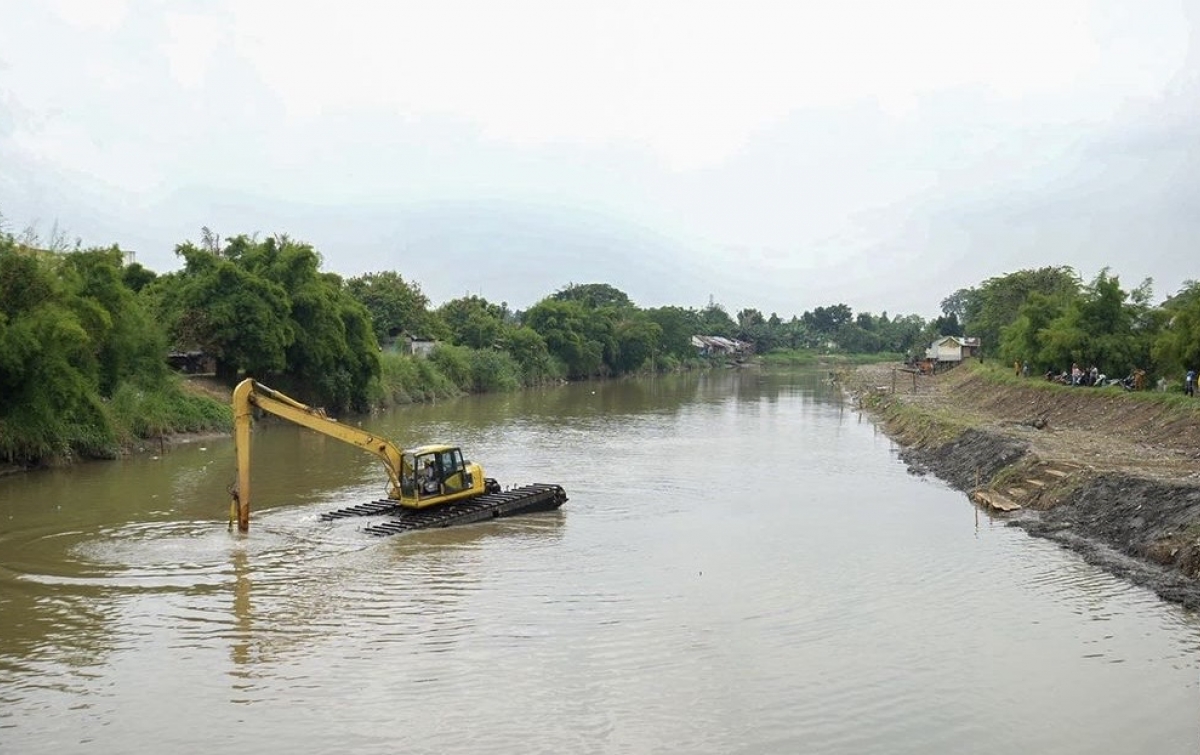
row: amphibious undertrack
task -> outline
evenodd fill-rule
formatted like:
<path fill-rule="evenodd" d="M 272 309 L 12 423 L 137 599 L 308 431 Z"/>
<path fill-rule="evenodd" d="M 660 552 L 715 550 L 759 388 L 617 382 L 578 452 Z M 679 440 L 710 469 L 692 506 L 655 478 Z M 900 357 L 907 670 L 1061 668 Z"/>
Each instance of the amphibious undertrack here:
<path fill-rule="evenodd" d="M 319 517 L 325 521 L 357 517 L 390 517 L 387 521 L 373 523 L 362 528 L 364 532 L 379 536 L 395 535 L 414 530 L 462 525 L 489 519 L 557 509 L 569 499 L 560 485 L 542 484 L 530 484 L 503 491 L 488 493 L 468 500 L 418 509 L 403 508 L 390 499 L 379 500 L 323 513 Z"/>

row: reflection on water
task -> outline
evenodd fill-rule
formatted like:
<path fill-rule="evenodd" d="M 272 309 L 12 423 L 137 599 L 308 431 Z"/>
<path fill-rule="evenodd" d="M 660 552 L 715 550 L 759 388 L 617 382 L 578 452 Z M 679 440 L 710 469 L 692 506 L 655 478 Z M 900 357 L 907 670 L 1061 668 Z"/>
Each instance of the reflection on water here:
<path fill-rule="evenodd" d="M 320 436 L 283 425 L 261 426 L 255 437 L 256 512 L 249 536 L 228 532 L 225 522 L 233 449 L 223 440 L 167 453 L 0 481 L 0 752 L 45 752 L 205 750 L 340 752 L 932 752 L 1195 753 L 1200 619 L 972 509 L 960 494 L 907 474 L 886 437 L 832 396 L 822 373 L 731 371 L 701 375 L 598 383 L 418 407 L 362 421 L 402 443 L 444 439 L 459 444 L 505 484 L 561 482 L 571 497 L 562 511 L 384 539 L 365 536 L 354 521 L 319 522 L 318 512 L 380 495 L 381 475 L 374 460 Z"/>

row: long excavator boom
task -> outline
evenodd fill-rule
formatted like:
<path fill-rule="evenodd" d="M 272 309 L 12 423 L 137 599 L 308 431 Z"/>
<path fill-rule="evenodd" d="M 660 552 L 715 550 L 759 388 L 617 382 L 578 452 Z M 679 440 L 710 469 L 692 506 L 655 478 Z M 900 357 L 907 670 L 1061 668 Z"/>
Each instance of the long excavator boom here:
<path fill-rule="evenodd" d="M 442 444 L 429 444 L 404 450 L 373 434 L 330 418 L 321 410 L 306 405 L 248 378 L 237 385 L 232 397 L 237 479 L 231 491 L 230 527 L 235 517 L 241 533 L 249 530 L 251 425 L 255 408 L 372 453 L 382 461 L 390 481 L 386 499 L 343 508 L 320 515 L 324 521 L 366 516 L 390 516 L 391 520 L 363 528 L 373 535 L 390 535 L 420 529 L 449 526 L 526 513 L 558 509 L 568 498 L 560 485 L 536 483 L 502 490 L 496 480 L 485 477 L 483 467 L 464 458 L 460 447 Z"/>
<path fill-rule="evenodd" d="M 401 498 L 401 478 L 403 467 L 403 451 L 387 440 L 355 427 L 349 426 L 325 415 L 322 410 L 305 405 L 248 377 L 240 382 L 234 390 L 232 399 L 237 463 L 237 481 L 232 491 L 231 520 L 236 516 L 239 531 L 248 531 L 250 506 L 250 436 L 254 407 L 336 439 L 354 445 L 379 457 L 382 461 L 389 479 L 389 498 L 397 499 Z"/>

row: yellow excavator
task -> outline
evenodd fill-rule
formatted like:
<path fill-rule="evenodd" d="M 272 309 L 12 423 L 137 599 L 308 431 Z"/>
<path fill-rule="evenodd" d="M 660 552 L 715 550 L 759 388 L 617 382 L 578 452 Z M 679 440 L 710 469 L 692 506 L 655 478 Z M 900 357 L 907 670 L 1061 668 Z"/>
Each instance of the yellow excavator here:
<path fill-rule="evenodd" d="M 323 410 L 305 405 L 248 377 L 238 384 L 232 395 L 237 478 L 231 492 L 230 525 L 236 519 L 239 531 L 248 532 L 250 507 L 251 431 L 255 408 L 372 453 L 382 461 L 388 478 L 386 498 L 321 514 L 324 521 L 354 517 L 390 516 L 389 520 L 369 525 L 363 530 L 375 535 L 389 535 L 417 529 L 448 526 L 560 507 L 568 498 L 560 485 L 531 484 L 504 491 L 494 479 L 486 478 L 480 464 L 465 460 L 460 448 L 439 443 L 403 450 L 384 438 L 328 417 Z"/>

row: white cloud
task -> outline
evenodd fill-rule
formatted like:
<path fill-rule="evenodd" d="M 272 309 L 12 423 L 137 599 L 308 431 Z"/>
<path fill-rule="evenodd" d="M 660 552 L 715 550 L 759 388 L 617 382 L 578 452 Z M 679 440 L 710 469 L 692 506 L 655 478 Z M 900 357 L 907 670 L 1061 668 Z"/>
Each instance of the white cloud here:
<path fill-rule="evenodd" d="M 133 151 L 124 144 L 101 138 L 76 122 L 56 117 L 35 130 L 20 130 L 11 139 L 12 146 L 44 165 L 54 167 L 65 167 L 64 178 L 82 177 L 113 192 L 146 191 L 159 186 L 164 178 L 163 172 L 151 161 L 131 159 Z"/>
<path fill-rule="evenodd" d="M 1067 88 L 1095 69 L 1100 52 L 1088 26 L 1080 22 L 1087 5 L 1080 2 L 924 3 L 563 3 L 559 2 L 473 3 L 376 3 L 359 1 L 330 6 L 297 6 L 284 15 L 271 3 L 238 3 L 233 8 L 239 48 L 295 117 L 314 117 L 326 111 L 385 106 L 408 117 L 449 116 L 476 122 L 489 137 L 514 143 L 628 141 L 648 147 L 674 167 L 698 167 L 729 157 L 760 130 L 802 109 L 838 107 L 865 100 L 878 100 L 889 113 L 911 114 L 922 96 L 948 89 L 976 86 L 1004 99 L 1051 93 Z"/>
<path fill-rule="evenodd" d="M 74 26 L 91 30 L 110 31 L 120 26 L 126 16 L 129 3 L 125 0 L 45 0 L 47 4 L 57 16 Z"/>
<path fill-rule="evenodd" d="M 863 295 L 900 286 L 913 271 L 972 270 L 948 256 L 994 232 L 983 215 L 1024 195 L 1044 203 L 1100 180 L 1079 151 L 1143 122 L 1170 122 L 1161 139 L 1195 149 L 1172 135 L 1197 119 L 1197 101 L 1180 86 L 1200 68 L 1189 56 L 1189 26 L 1178 4 L 1061 0 L 846 2 L 601 2 L 344 2 L 312 4 L 251 0 L 181 4 L 17 0 L 16 24 L 0 25 L 0 155 L 25 157 L 58 171 L 69 191 L 86 178 L 149 207 L 186 196 L 188 228 L 211 222 L 222 197 L 247 195 L 238 223 L 278 201 L 345 207 L 368 202 L 397 209 L 420 202 L 510 200 L 553 209 L 582 208 L 680 239 L 702 271 L 735 270 L 721 279 L 778 298 L 753 305 L 772 310 L 820 280 L 845 280 Z M 1174 185 L 1157 162 L 1147 170 L 1122 167 L 1140 186 L 1132 216 L 1163 200 L 1152 188 Z M 269 220 L 302 237 L 309 218 L 302 213 Z M 1033 223 L 1012 236 L 1031 249 L 1048 236 Z M 989 263 L 1003 267 L 1010 259 L 993 243 Z M 0 203 L 24 185 L 0 182 Z M 369 236 L 395 238 L 401 230 L 363 230 Z M 1179 230 L 1179 249 L 1193 236 Z"/>
<path fill-rule="evenodd" d="M 167 37 L 161 44 L 161 51 L 166 56 L 171 74 L 175 81 L 187 88 L 198 88 L 205 82 L 213 57 L 218 47 L 228 35 L 228 27 L 221 19 L 199 14 L 168 13 L 165 20 Z"/>

